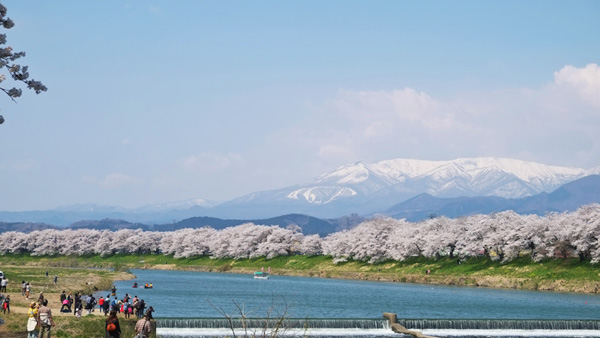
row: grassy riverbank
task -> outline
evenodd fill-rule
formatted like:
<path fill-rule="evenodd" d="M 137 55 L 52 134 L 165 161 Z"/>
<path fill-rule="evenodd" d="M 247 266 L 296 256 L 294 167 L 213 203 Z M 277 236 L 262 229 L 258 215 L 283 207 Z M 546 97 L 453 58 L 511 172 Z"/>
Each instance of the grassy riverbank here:
<path fill-rule="evenodd" d="M 105 317 L 96 311 L 93 316 L 84 316 L 78 319 L 71 313 L 60 313 L 60 294 L 63 290 L 74 293 L 81 291 L 84 295 L 99 290 L 108 290 L 115 280 L 132 279 L 133 275 L 124 271 L 112 271 L 104 269 L 93 270 L 81 268 L 87 265 L 82 261 L 62 258 L 34 258 L 18 255 L 14 256 L 0 256 L 0 268 L 6 275 L 9 281 L 6 294 L 11 295 L 11 314 L 0 313 L 0 318 L 4 323 L 0 328 L 0 337 L 7 338 L 17 338 L 26 337 L 27 310 L 31 301 L 37 300 L 41 291 L 48 300 L 49 306 L 52 310 L 56 326 L 52 330 L 52 337 L 73 338 L 100 337 L 104 334 Z M 120 321 L 124 337 L 134 337 L 135 319 L 126 320 L 121 317 Z M 32 286 L 29 299 L 21 294 L 21 284 L 23 280 L 30 282 Z M 58 275 L 58 283 L 54 286 L 54 275 Z M 45 277 L 48 270 L 49 276 Z M 72 264 L 75 260 L 77 264 Z"/>
<path fill-rule="evenodd" d="M 600 293 L 600 264 L 592 264 L 574 259 L 562 259 L 533 262 L 525 256 L 507 263 L 502 263 L 480 258 L 472 258 L 464 260 L 457 264 L 457 260 L 445 257 L 437 260 L 414 257 L 402 262 L 392 261 L 375 264 L 353 261 L 334 264 L 332 258 L 327 256 L 282 256 L 272 259 L 259 258 L 239 260 L 227 259 L 211 259 L 205 256 L 178 259 L 171 256 L 155 255 L 114 255 L 102 258 L 98 255 L 75 257 L 32 257 L 25 255 L 8 255 L 0 257 L 3 264 L 25 266 L 72 267 L 110 267 L 120 270 L 134 268 L 245 273 L 251 273 L 263 266 L 272 268 L 274 275 L 291 275 L 317 277 L 355 279 L 382 281 L 474 286 L 591 293 Z M 426 274 L 426 269 L 432 273 Z"/>

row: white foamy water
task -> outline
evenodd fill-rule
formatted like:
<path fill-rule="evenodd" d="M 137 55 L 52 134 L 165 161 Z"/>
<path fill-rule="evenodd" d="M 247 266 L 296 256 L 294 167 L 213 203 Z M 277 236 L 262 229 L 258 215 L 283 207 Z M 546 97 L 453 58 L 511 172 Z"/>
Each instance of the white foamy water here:
<path fill-rule="evenodd" d="M 427 335 L 438 337 L 462 337 L 466 336 L 473 337 L 600 337 L 600 331 L 594 330 L 473 330 L 469 329 L 465 330 L 453 329 L 428 329 L 420 331 Z"/>
<path fill-rule="evenodd" d="M 550 337 L 600 337 L 600 331 L 594 330 L 469 330 L 447 329 L 428 329 L 420 331 L 427 335 L 437 337 Z M 394 333 L 389 329 L 310 329 L 306 330 L 300 329 L 293 329 L 278 332 L 278 336 L 289 337 L 395 337 L 400 338 L 405 336 L 403 335 Z M 157 336 L 162 338 L 205 337 L 221 337 L 232 336 L 231 330 L 222 328 L 212 329 L 174 328 L 157 328 Z M 244 330 L 236 330 L 236 336 L 244 336 Z M 259 330 L 250 330 L 247 332 L 262 332 Z"/>
<path fill-rule="evenodd" d="M 400 335 L 394 333 L 389 329 L 301 329 L 288 329 L 277 332 L 277 336 L 294 337 L 380 337 L 388 337 L 386 336 L 400 337 Z M 191 328 L 156 328 L 157 336 L 162 337 L 219 337 L 232 336 L 232 332 L 230 329 L 220 328 L 205 329 Z M 259 329 L 249 329 L 247 333 L 256 332 L 258 337 L 263 335 L 259 334 L 263 332 Z M 235 331 L 237 336 L 245 336 L 244 330 L 236 329 Z"/>

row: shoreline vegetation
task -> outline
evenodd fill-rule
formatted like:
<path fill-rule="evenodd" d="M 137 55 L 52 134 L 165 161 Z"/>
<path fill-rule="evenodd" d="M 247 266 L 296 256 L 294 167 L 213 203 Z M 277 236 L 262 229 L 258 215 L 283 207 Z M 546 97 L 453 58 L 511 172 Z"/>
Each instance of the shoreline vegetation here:
<path fill-rule="evenodd" d="M 115 280 L 127 280 L 135 278 L 129 269 L 146 269 L 177 270 L 251 274 L 259 269 L 271 267 L 273 276 L 281 275 L 394 282 L 533 290 L 561 292 L 596 293 L 600 292 L 600 265 L 573 258 L 547 259 L 536 263 L 528 257 L 521 257 L 508 262 L 493 261 L 482 257 L 463 259 L 459 261 L 455 258 L 443 257 L 438 259 L 415 257 L 402 261 L 387 261 L 376 263 L 357 261 L 335 262 L 332 256 L 279 256 L 274 258 L 230 259 L 213 259 L 207 256 L 179 258 L 157 254 L 116 254 L 103 257 L 99 255 L 73 256 L 31 256 L 27 254 L 6 254 L 0 256 L 0 268 L 9 279 L 8 292 L 11 296 L 11 315 L 0 314 L 4 324 L 0 326 L 0 336 L 8 338 L 25 337 L 26 312 L 30 301 L 20 295 L 20 281 L 24 280 L 33 283 L 32 298 L 36 299 L 40 292 L 44 292 L 57 319 L 57 327 L 53 329 L 53 335 L 60 337 L 92 337 L 103 331 L 105 318 L 96 311 L 93 316 L 85 316 L 77 320 L 72 314 L 59 313 L 59 296 L 63 289 L 69 292 L 82 291 L 87 294 L 96 290 L 109 290 Z M 121 317 L 124 336 L 133 336 L 134 319 L 127 321 Z M 58 275 L 58 285 L 53 284 L 53 275 Z M 44 274 L 49 270 L 49 278 Z"/>

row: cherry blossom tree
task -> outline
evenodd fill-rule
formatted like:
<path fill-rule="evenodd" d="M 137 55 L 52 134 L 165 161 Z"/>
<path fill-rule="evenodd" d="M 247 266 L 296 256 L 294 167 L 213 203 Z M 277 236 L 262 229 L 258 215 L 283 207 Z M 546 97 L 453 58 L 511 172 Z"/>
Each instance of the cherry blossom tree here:
<path fill-rule="evenodd" d="M 458 256 L 462 258 L 482 256 L 495 260 L 508 261 L 523 255 L 529 255 L 534 260 L 577 256 L 582 260 L 600 263 L 600 204 L 591 204 L 570 213 L 552 213 L 542 217 L 535 215 L 519 215 L 511 211 L 507 211 L 489 215 L 475 215 L 453 219 L 443 217 L 433 218 L 417 223 L 389 218 L 376 218 L 363 222 L 352 229 L 334 233 L 322 238 L 317 235 L 304 236 L 297 225 L 286 228 L 248 223 L 219 230 L 208 227 L 184 229 L 170 232 L 159 232 L 125 229 L 116 231 L 81 229 L 35 231 L 27 234 L 13 231 L 0 234 L 0 254 L 11 253 L 28 253 L 32 255 L 95 255 L 160 253 L 177 257 L 209 256 L 213 258 L 228 258 L 241 259 L 257 257 L 273 258 L 277 256 L 298 254 L 313 255 L 331 255 L 336 263 L 350 259 L 375 263 L 390 259 L 402 260 L 415 256 L 434 258 Z"/>
<path fill-rule="evenodd" d="M 323 253 L 321 236 L 317 235 L 311 235 L 307 236 L 303 236 L 301 247 L 301 253 L 308 256 L 313 256 L 320 255 Z"/>
<path fill-rule="evenodd" d="M 3 47 L 7 44 L 7 36 L 3 32 L 0 36 L 0 68 L 7 72 L 4 74 L 0 73 L 0 89 L 13 101 L 22 95 L 22 90 L 16 86 L 18 82 L 23 83 L 27 88 L 32 90 L 37 94 L 47 90 L 47 87 L 40 82 L 29 78 L 29 73 L 28 66 L 22 66 L 14 62 L 25 56 L 25 52 L 13 52 L 13 48 L 10 46 Z M 5 29 L 10 29 L 14 26 L 14 22 L 7 16 L 7 8 L 0 3 L 0 26 Z M 4 123 L 4 117 L 0 114 L 0 124 Z M 12 80 L 12 84 L 8 84 L 9 79 L 6 74 L 8 74 Z M 7 83 L 8 87 L 3 86 Z"/>

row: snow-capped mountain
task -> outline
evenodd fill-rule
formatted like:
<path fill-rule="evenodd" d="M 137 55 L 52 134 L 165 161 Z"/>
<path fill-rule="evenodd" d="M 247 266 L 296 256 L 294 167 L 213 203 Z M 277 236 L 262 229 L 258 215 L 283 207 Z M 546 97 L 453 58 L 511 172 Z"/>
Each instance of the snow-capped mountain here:
<path fill-rule="evenodd" d="M 47 211 L 13 212 L 0 212 L 0 221 L 11 222 L 43 222 L 56 225 L 67 225 L 80 220 L 113 219 L 124 219 L 129 221 L 153 224 L 169 223 L 191 217 L 201 216 L 231 219 L 258 219 L 296 213 L 323 218 L 333 218 L 353 214 L 363 215 L 384 212 L 393 206 L 424 193 L 436 198 L 473 197 L 494 196 L 513 199 L 528 197 L 544 192 L 548 193 L 565 184 L 590 175 L 600 174 L 600 167 L 588 170 L 577 168 L 553 166 L 511 159 L 486 157 L 482 158 L 464 158 L 448 161 L 434 161 L 403 159 L 394 159 L 369 164 L 360 162 L 343 166 L 330 172 L 323 174 L 308 182 L 275 190 L 255 192 L 220 204 L 202 199 L 196 199 L 168 203 L 148 205 L 133 209 L 90 204 L 69 206 Z"/>
<path fill-rule="evenodd" d="M 507 198 L 520 198 L 537 194 L 541 192 L 549 192 L 564 184 L 585 176 L 600 173 L 600 167 L 589 170 L 578 168 L 553 166 L 513 159 L 484 157 L 486 158 L 463 158 L 447 161 L 435 161 L 404 159 L 394 159 L 369 164 L 360 162 L 343 166 L 333 171 L 322 175 L 307 183 L 270 191 L 256 192 L 233 200 L 216 207 L 217 210 L 234 206 L 246 215 L 261 206 L 272 212 L 276 210 L 283 212 L 305 212 L 322 217 L 328 217 L 349 211 L 358 213 L 384 209 L 394 204 L 424 193 L 440 197 L 477 196 L 497 196 Z"/>
<path fill-rule="evenodd" d="M 503 158 L 462 158 L 450 161 L 431 161 L 404 159 L 387 160 L 371 164 L 359 163 L 345 166 L 317 178 L 289 194 L 288 198 L 303 198 L 310 203 L 329 203 L 339 198 L 350 197 L 362 194 L 379 193 L 388 189 L 418 193 L 425 192 L 435 196 L 457 196 L 461 195 L 472 196 L 497 196 L 509 198 L 516 198 L 533 195 L 543 191 L 550 191 L 559 186 L 575 179 L 595 173 L 594 170 L 544 165 L 539 163 Z"/>

